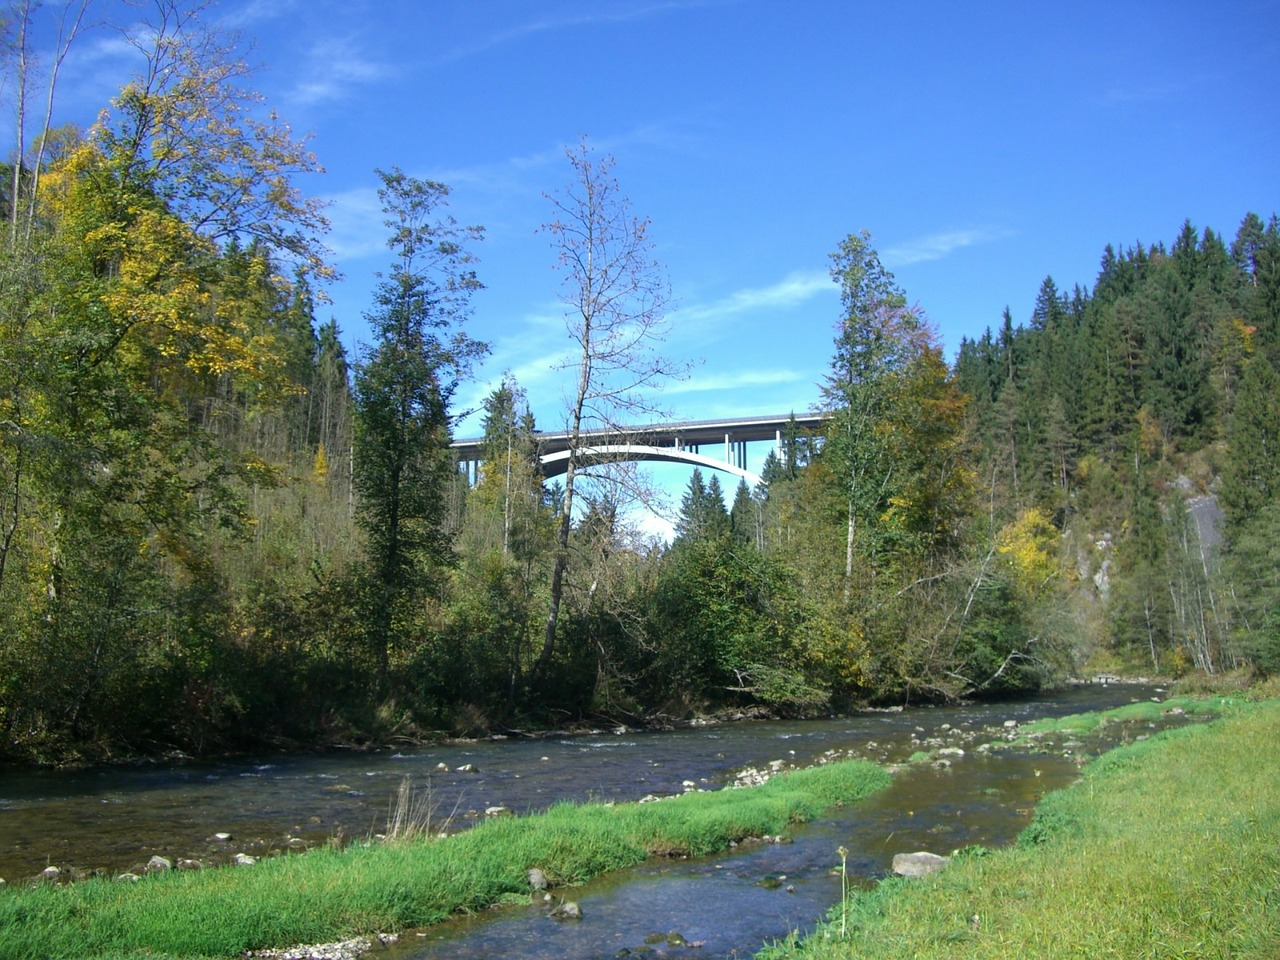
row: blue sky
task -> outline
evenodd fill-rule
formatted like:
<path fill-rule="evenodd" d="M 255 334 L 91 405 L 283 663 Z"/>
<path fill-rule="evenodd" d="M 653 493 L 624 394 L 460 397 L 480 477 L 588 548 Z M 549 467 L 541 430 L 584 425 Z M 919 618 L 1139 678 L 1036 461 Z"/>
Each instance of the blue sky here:
<path fill-rule="evenodd" d="M 544 193 L 562 188 L 571 175 L 563 150 L 583 135 L 617 160 L 616 173 L 636 212 L 647 216 L 675 296 L 667 352 L 696 363 L 692 377 L 662 394 L 671 413 L 682 420 L 809 409 L 829 361 L 839 302 L 826 257 L 849 232 L 869 230 L 885 264 L 940 332 L 950 358 L 963 338 L 997 325 L 1005 305 L 1023 323 L 1046 274 L 1065 290 L 1094 282 L 1103 246 L 1171 241 L 1185 219 L 1232 237 L 1245 212 L 1280 213 L 1279 3 L 1273 0 L 1215 2 L 953 3 L 744 0 L 224 0 L 204 17 L 239 29 L 254 42 L 255 84 L 298 133 L 307 133 L 326 172 L 304 186 L 331 201 L 333 259 L 343 275 L 320 319 L 335 316 L 352 348 L 362 341 L 373 274 L 389 264 L 373 168 L 395 166 L 451 185 L 450 211 L 460 222 L 484 226 L 472 334 L 493 344 L 492 355 L 459 399 L 476 404 L 508 370 L 524 385 L 540 426 L 558 427 L 569 376 L 555 366 L 567 349 L 550 238 L 536 229 L 552 217 Z M 83 38 L 64 74 L 61 114 L 85 122 L 131 69 L 112 34 L 98 31 Z"/>

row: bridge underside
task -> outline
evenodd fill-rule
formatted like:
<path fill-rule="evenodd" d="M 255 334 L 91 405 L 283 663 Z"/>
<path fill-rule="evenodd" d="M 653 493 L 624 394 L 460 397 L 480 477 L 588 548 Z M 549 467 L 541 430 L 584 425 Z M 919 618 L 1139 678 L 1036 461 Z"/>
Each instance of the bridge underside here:
<path fill-rule="evenodd" d="M 658 447 L 639 444 L 615 444 L 587 448 L 581 451 L 582 458 L 588 462 L 600 463 L 633 462 L 665 462 L 687 464 L 727 473 L 745 480 L 752 489 L 763 482 L 759 475 L 735 464 L 687 450 L 669 447 Z M 565 450 L 546 454 L 539 458 L 545 477 L 550 478 L 564 475 L 568 467 L 569 451 Z"/>
<path fill-rule="evenodd" d="M 678 463 L 724 472 L 741 478 L 754 487 L 762 482 L 760 475 L 748 470 L 748 443 L 767 441 L 780 458 L 784 456 L 783 443 L 784 431 L 791 428 L 812 433 L 820 429 L 827 418 L 823 413 L 810 413 L 798 417 L 792 414 L 667 423 L 616 429 L 587 430 L 578 435 L 577 441 L 585 447 L 581 454 L 597 463 L 643 461 Z M 543 473 L 547 477 L 562 476 L 566 471 L 571 434 L 538 432 L 536 436 Z M 451 444 L 461 469 L 472 479 L 478 476 L 483 446 L 481 438 L 456 440 Z M 700 454 L 700 447 L 720 449 L 722 444 L 723 459 Z"/>

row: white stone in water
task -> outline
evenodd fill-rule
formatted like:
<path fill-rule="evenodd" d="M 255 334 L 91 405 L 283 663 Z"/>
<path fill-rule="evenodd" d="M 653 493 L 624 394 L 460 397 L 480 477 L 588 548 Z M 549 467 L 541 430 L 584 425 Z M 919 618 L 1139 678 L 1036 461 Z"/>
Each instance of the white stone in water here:
<path fill-rule="evenodd" d="M 225 842 L 232 839 L 232 834 L 228 832 L 219 832 L 214 834 L 214 839 L 220 841 Z"/>
<path fill-rule="evenodd" d="M 1004 722 L 1003 727 L 1006 729 L 1010 729 L 1018 727 L 1018 722 L 1015 720 L 1008 720 Z"/>
<path fill-rule="evenodd" d="M 147 873 L 164 872 L 172 869 L 172 862 L 166 858 L 154 854 L 149 860 L 145 868 Z"/>
<path fill-rule="evenodd" d="M 45 879 L 55 879 L 61 875 L 61 870 L 57 866 L 51 865 L 42 870 L 39 876 Z"/>
<path fill-rule="evenodd" d="M 964 757 L 965 753 L 963 749 L 956 747 L 946 747 L 938 750 L 938 754 L 941 756 Z"/>
<path fill-rule="evenodd" d="M 544 872 L 540 869 L 535 867 L 528 870 L 527 875 L 530 885 L 533 889 L 538 891 L 545 890 L 548 886 L 548 880 Z"/>
<path fill-rule="evenodd" d="M 126 872 L 117 876 L 115 879 L 120 882 L 138 883 L 141 879 L 137 874 L 130 872 Z"/>
<path fill-rule="evenodd" d="M 256 864 L 257 858 L 244 853 L 236 853 L 232 858 L 232 863 L 237 866 L 250 866 Z"/>
<path fill-rule="evenodd" d="M 497 805 L 485 808 L 485 815 L 488 817 L 494 817 L 510 815 L 512 811 L 509 807 Z"/>
<path fill-rule="evenodd" d="M 563 903 L 553 910 L 551 915 L 558 919 L 565 919 L 580 920 L 582 917 L 582 912 L 577 902 L 569 901 Z"/>
<path fill-rule="evenodd" d="M 435 770 L 439 772 L 448 772 L 449 768 L 447 764 L 441 762 L 436 765 Z"/>
<path fill-rule="evenodd" d="M 457 772 L 464 773 L 471 773 L 476 772 L 477 768 L 471 763 L 461 765 L 457 768 Z"/>

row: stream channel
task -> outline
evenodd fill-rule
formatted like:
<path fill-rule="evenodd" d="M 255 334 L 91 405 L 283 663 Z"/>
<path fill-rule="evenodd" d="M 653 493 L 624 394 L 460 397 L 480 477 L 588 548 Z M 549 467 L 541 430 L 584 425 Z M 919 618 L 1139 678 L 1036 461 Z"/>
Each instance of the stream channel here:
<path fill-rule="evenodd" d="M 664 732 L 609 730 L 584 735 L 429 745 L 411 749 L 281 756 L 216 763 L 183 762 L 69 771 L 0 769 L 0 877 L 17 882 L 53 865 L 76 873 L 138 871 L 152 855 L 217 864 L 238 853 L 262 856 L 381 832 L 402 778 L 409 777 L 418 793 L 429 790 L 436 823 L 451 829 L 465 827 L 497 805 L 522 814 L 563 799 L 632 801 L 724 786 L 746 767 L 797 766 L 850 755 L 888 764 L 902 764 L 914 753 L 948 747 L 964 750 L 937 763 L 916 763 L 899 769 L 889 790 L 793 830 L 785 843 L 745 843 L 716 857 L 654 861 L 555 894 L 580 904 L 582 920 L 554 921 L 543 903 L 490 911 L 406 934 L 370 955 L 381 960 L 496 957 L 577 958 L 644 956 L 749 957 L 766 942 L 811 929 L 840 898 L 839 847 L 846 847 L 851 882 L 868 883 L 887 874 L 894 854 L 924 850 L 945 854 L 971 844 L 1002 845 L 1017 836 L 1043 793 L 1068 785 L 1078 774 L 1078 761 L 1098 745 L 1056 741 L 1052 748 L 976 750 L 977 745 L 1011 736 L 1003 724 L 1101 709 L 1163 695 L 1156 687 L 1082 685 L 1029 700 L 864 713 L 824 720 L 722 723 Z"/>

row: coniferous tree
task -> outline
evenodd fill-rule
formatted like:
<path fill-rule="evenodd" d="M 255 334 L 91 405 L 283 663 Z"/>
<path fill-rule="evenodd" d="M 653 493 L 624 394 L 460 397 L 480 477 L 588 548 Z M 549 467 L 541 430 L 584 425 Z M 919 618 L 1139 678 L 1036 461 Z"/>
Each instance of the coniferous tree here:
<path fill-rule="evenodd" d="M 824 393 L 832 417 L 822 455 L 832 462 L 847 495 L 846 544 L 844 563 L 845 594 L 852 596 L 856 565 L 869 575 L 875 568 L 875 522 L 888 495 L 893 463 L 888 450 L 889 439 L 883 427 L 896 391 L 898 377 L 918 352 L 923 328 L 918 314 L 907 306 L 906 298 L 870 243 L 870 236 L 865 232 L 847 237 L 832 258 L 831 276 L 840 286 L 844 313 L 837 333 L 835 355 Z M 865 565 L 855 563 L 861 557 L 869 561 Z"/>
<path fill-rule="evenodd" d="M 740 480 L 729 514 L 730 531 L 735 543 L 762 549 L 763 543 L 762 516 L 759 504 L 753 496 L 745 480 Z"/>
<path fill-rule="evenodd" d="M 457 385 L 486 347 L 458 329 L 468 314 L 471 295 L 480 288 L 465 242 L 479 239 L 479 228 L 460 228 L 452 218 L 437 219 L 437 210 L 449 193 L 443 184 L 411 178 L 395 169 L 377 172 L 383 184 L 379 191 L 391 233 L 388 243 L 396 257 L 389 275 L 378 283 L 374 308 L 366 317 L 377 340 L 355 371 L 355 486 L 359 496 L 358 518 L 368 543 L 371 582 L 370 649 L 375 659 L 379 688 L 386 690 L 390 650 L 405 639 L 411 604 L 447 557 L 448 547 L 441 528 L 442 498 L 451 467 L 449 402 Z"/>
<path fill-rule="evenodd" d="M 1221 501 L 1229 526 L 1237 530 L 1261 510 L 1280 499 L 1280 378 L 1266 355 L 1259 353 L 1250 359 L 1244 370 L 1229 429 L 1229 456 L 1224 468 Z"/>

